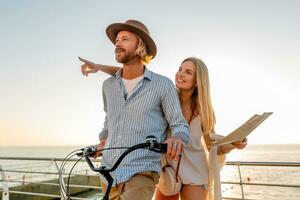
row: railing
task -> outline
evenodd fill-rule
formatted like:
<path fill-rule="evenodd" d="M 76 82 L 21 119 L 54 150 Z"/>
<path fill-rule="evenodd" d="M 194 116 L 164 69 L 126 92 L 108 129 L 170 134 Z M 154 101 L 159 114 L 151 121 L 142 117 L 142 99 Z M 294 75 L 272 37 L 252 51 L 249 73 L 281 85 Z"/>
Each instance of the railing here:
<path fill-rule="evenodd" d="M 282 184 L 270 183 L 250 182 L 245 182 L 243 178 L 241 167 L 274 167 L 293 168 L 297 168 L 299 173 L 300 171 L 300 162 L 247 162 L 231 161 L 227 161 L 225 166 L 236 166 L 238 171 L 238 177 L 239 181 L 222 181 L 222 184 L 225 185 L 229 184 L 232 185 L 239 185 L 241 190 L 241 198 L 223 197 L 223 199 L 249 200 L 253 200 L 255 199 L 251 199 L 245 198 L 244 186 L 256 186 L 261 187 L 259 186 L 274 187 L 291 188 L 300 189 L 300 184 Z M 298 180 L 300 180 L 300 177 L 298 177 Z M 299 196 L 300 194 L 300 190 L 299 191 Z M 259 171 L 256 172 L 259 173 Z"/>
<path fill-rule="evenodd" d="M 1 177 L 0 182 L 2 182 L 2 189 L 0 189 L 2 193 L 2 200 L 9 200 L 9 194 L 13 194 L 26 195 L 34 196 L 45 197 L 56 199 L 59 198 L 63 199 L 61 195 L 39 192 L 33 192 L 13 190 L 9 184 L 15 184 L 15 186 L 33 184 L 37 184 L 43 186 L 55 186 L 59 189 L 59 183 L 50 182 L 51 179 L 59 179 L 59 162 L 61 162 L 65 159 L 59 158 L 47 158 L 25 157 L 0 157 L 0 162 L 1 160 L 20 161 L 31 161 L 35 162 L 39 161 L 39 163 L 31 163 L 28 168 L 26 163 L 25 167 L 24 164 L 8 165 L 8 167 L 3 166 L 2 168 L 0 164 L 0 172 Z M 82 170 L 77 170 L 72 173 L 72 177 L 77 176 L 91 177 L 95 177 L 99 178 L 99 176 L 90 170 L 86 164 L 86 168 Z M 96 189 L 101 190 L 100 186 L 90 186 L 79 184 L 70 184 L 69 187 L 71 188 L 75 188 Z M 40 161 L 42 161 L 46 164 L 50 162 L 52 163 L 52 167 L 54 170 L 50 171 L 48 166 L 42 165 Z M 68 159 L 70 164 L 75 164 L 73 163 L 79 159 L 72 159 Z M 81 200 L 86 198 L 71 196 L 72 199 L 76 199 Z M 41 178 L 46 179 L 46 181 L 36 180 L 30 181 L 27 179 L 39 179 Z M 16 176 L 12 180 L 11 176 L 7 178 L 8 174 L 12 174 Z M 70 174 L 67 173 L 62 173 L 63 176 L 66 177 Z M 48 176 L 53 176 L 56 178 L 50 178 L 50 181 Z M 93 162 L 100 162 L 100 160 L 96 160 Z M 81 164 L 86 161 L 81 160 Z M 37 168 L 39 169 L 32 170 L 32 168 Z M 49 181 L 47 183 L 47 176 Z M 17 175 L 21 174 L 21 176 Z"/>
<path fill-rule="evenodd" d="M 32 179 L 36 179 L 34 175 L 54 175 L 58 177 L 58 162 L 64 161 L 63 159 L 55 158 L 45 158 L 11 157 L 0 157 L 0 160 L 28 161 L 49 161 L 53 162 L 57 171 L 51 172 L 52 171 L 34 170 L 26 170 L 26 167 L 22 167 L 21 169 L 6 169 L 6 167 L 0 167 L 0 171 L 2 179 L 0 181 L 2 184 L 2 189 L 0 189 L 2 193 L 2 200 L 9 200 L 9 194 L 17 194 L 56 198 L 61 198 L 61 196 L 47 193 L 28 192 L 12 190 L 9 185 L 11 183 L 22 185 L 31 184 L 37 184 L 49 186 L 59 186 L 59 184 L 45 181 L 29 181 L 25 174 L 30 174 Z M 239 185 L 241 192 L 240 197 L 223 197 L 223 199 L 244 200 L 254 200 L 245 197 L 245 190 L 244 186 L 256 186 L 258 187 L 263 186 L 272 187 L 293 188 L 300 189 L 300 185 L 296 184 L 281 184 L 271 183 L 249 182 L 244 181 L 244 177 L 242 172 L 241 167 L 285 167 L 292 167 L 296 168 L 300 170 L 300 162 L 246 162 L 228 161 L 225 166 L 233 166 L 237 167 L 238 173 L 238 181 L 222 181 L 222 185 Z M 87 168 L 80 171 L 75 172 L 71 175 L 92 176 L 99 176 L 96 174 L 91 174 L 87 166 L 85 167 Z M 97 186 L 93 186 L 70 184 L 70 188 L 79 188 L 98 189 L 102 189 Z M 7 176 L 8 173 L 17 174 L 24 174 L 20 177 L 18 177 L 13 180 L 8 179 Z M 73 196 L 72 199 L 85 199 L 87 198 L 77 197 Z M 73 162 L 78 160 L 76 159 L 70 159 Z M 69 174 L 65 173 L 63 175 L 67 176 Z M 13 164 L 8 167 L 13 167 Z M 99 160 L 95 161 L 99 163 Z M 40 165 L 41 163 L 37 163 Z"/>

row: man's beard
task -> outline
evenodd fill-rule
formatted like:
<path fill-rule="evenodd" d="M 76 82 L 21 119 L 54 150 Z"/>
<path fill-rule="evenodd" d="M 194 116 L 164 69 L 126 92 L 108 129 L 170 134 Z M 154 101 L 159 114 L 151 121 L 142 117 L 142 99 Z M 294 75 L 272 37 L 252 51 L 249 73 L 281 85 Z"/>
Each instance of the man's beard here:
<path fill-rule="evenodd" d="M 117 61 L 117 62 L 125 64 L 126 63 L 127 63 L 136 57 L 136 54 L 134 52 L 130 53 L 124 49 L 118 48 L 120 49 L 116 49 L 115 52 L 120 51 L 125 55 L 122 56 L 120 56 L 118 57 L 116 52 L 115 57 Z"/>

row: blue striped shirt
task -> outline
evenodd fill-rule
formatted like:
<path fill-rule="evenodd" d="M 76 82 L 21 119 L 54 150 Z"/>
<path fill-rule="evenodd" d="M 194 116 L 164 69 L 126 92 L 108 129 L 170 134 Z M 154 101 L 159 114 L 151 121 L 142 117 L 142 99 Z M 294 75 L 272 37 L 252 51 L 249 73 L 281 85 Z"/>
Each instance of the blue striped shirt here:
<path fill-rule="evenodd" d="M 135 87 L 131 95 L 127 98 L 124 85 L 121 78 L 122 69 L 111 77 L 104 81 L 102 90 L 103 94 L 104 110 L 106 114 L 103 130 L 99 135 L 100 140 L 106 138 L 106 143 L 105 148 L 116 147 L 132 146 L 140 143 L 144 143 L 146 136 L 153 135 L 157 138 L 158 142 L 164 141 L 167 127 L 170 127 L 172 134 L 181 137 L 183 141 L 187 144 L 189 137 L 189 130 L 188 125 L 182 114 L 176 89 L 170 79 L 152 72 L 145 68 L 144 77 Z M 161 154 L 144 149 L 139 149 L 132 152 L 125 157 L 119 166 L 112 174 L 114 181 L 114 185 L 128 180 L 136 173 L 147 171 L 153 171 L 160 172 L 161 164 Z M 111 168 L 118 158 L 126 150 L 122 149 L 103 151 L 103 153 L 101 165 Z"/>

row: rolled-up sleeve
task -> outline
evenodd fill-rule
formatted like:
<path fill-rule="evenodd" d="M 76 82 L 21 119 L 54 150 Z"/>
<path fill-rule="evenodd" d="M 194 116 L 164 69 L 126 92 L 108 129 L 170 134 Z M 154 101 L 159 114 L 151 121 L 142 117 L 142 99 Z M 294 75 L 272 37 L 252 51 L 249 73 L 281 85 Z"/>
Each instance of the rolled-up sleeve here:
<path fill-rule="evenodd" d="M 99 134 L 99 141 L 100 141 L 107 138 L 108 136 L 108 128 L 107 113 L 107 105 L 106 98 L 104 90 L 104 85 L 103 83 L 102 91 L 103 101 L 105 116 L 105 118 L 102 130 Z"/>
<path fill-rule="evenodd" d="M 176 89 L 173 83 L 168 78 L 167 82 L 162 100 L 162 105 L 163 111 L 167 120 L 173 136 L 178 136 L 182 139 L 185 144 L 187 144 L 189 139 L 189 127 L 182 113 L 178 96 Z"/>

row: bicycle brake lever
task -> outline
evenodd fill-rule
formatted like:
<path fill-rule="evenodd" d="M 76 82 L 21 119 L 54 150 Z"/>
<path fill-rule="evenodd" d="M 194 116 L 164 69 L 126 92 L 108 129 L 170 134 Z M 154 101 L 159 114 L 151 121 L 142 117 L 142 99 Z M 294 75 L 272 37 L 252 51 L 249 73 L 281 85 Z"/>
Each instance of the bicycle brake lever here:
<path fill-rule="evenodd" d="M 97 151 L 97 146 L 95 145 L 91 145 L 93 146 L 88 146 L 79 150 L 83 151 L 75 154 L 79 157 L 86 156 L 87 156 Z"/>
<path fill-rule="evenodd" d="M 82 151 L 75 154 L 79 157 L 82 157 L 83 156 L 83 152 L 85 148 L 81 148 L 80 150 Z"/>
<path fill-rule="evenodd" d="M 80 153 L 76 153 L 76 154 L 78 157 L 82 157 L 83 156 L 83 152 L 78 152 Z"/>
<path fill-rule="evenodd" d="M 84 149 L 82 153 L 83 153 L 83 156 L 88 156 L 93 153 L 97 151 L 97 146 L 95 145 L 91 145 L 93 146 L 89 146 Z"/>

